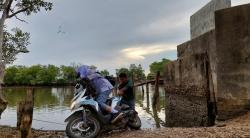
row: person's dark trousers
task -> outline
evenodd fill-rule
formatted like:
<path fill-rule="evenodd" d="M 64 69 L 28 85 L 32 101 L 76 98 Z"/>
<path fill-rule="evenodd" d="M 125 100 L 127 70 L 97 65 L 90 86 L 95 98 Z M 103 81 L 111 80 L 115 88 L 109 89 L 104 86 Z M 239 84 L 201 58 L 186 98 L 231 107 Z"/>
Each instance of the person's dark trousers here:
<path fill-rule="evenodd" d="M 122 104 L 126 104 L 126 105 L 130 106 L 131 109 L 135 110 L 135 100 L 126 100 L 122 99 L 121 102 Z"/>

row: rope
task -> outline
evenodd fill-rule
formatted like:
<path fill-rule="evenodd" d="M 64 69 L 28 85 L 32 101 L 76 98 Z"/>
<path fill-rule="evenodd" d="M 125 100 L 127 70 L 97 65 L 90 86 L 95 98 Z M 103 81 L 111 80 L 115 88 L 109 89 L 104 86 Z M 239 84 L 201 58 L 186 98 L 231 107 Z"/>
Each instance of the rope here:
<path fill-rule="evenodd" d="M 70 109 L 65 109 L 61 110 L 55 110 L 43 113 L 44 112 L 42 112 L 35 113 L 40 115 L 41 114 L 48 114 L 60 112 L 66 111 L 70 111 Z"/>
<path fill-rule="evenodd" d="M 64 125 L 65 127 L 65 124 L 54 122 L 42 120 L 36 119 L 32 119 L 35 121 L 49 123 L 53 124 Z"/>

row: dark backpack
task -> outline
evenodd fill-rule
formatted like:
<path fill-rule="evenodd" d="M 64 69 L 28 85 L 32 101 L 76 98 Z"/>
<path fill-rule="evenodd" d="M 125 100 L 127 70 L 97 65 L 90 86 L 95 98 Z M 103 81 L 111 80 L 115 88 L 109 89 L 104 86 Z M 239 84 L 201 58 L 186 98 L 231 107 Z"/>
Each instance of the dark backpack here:
<path fill-rule="evenodd" d="M 87 91 L 86 95 L 92 95 L 94 98 L 97 94 L 97 93 L 95 89 L 92 85 L 90 80 L 87 78 L 81 78 L 81 80 L 80 78 L 78 82 L 83 86 L 83 87 L 87 89 L 87 90 L 86 93 Z"/>
<path fill-rule="evenodd" d="M 110 76 L 106 76 L 103 78 L 107 79 L 114 87 L 116 84 L 116 79 L 114 77 Z"/>

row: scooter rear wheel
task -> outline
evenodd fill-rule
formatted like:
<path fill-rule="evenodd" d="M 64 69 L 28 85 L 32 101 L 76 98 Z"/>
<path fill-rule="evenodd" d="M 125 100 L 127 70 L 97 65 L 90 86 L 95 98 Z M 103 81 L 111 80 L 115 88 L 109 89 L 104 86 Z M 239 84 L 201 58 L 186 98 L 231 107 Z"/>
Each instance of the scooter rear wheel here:
<path fill-rule="evenodd" d="M 141 127 L 141 121 L 137 113 L 134 117 L 135 118 L 131 118 L 128 123 L 128 126 L 133 129 L 139 130 Z"/>

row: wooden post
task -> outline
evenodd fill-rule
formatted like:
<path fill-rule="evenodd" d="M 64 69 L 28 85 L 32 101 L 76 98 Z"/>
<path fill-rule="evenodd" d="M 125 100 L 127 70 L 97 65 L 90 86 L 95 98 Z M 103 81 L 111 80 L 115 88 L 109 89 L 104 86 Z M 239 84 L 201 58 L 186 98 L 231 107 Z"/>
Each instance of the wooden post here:
<path fill-rule="evenodd" d="M 144 87 L 145 86 L 141 85 L 142 91 L 144 94 Z"/>
<path fill-rule="evenodd" d="M 145 91 L 144 90 L 144 86 L 143 85 L 141 86 L 142 90 L 142 99 L 144 102 Z"/>
<path fill-rule="evenodd" d="M 147 103 L 147 110 L 149 110 L 149 86 L 147 85 L 149 85 L 146 81 L 146 89 Z"/>
<path fill-rule="evenodd" d="M 159 84 L 160 72 L 158 71 L 156 76 L 155 83 L 155 90 L 153 95 L 152 104 L 156 109 L 157 106 L 156 105 L 158 104 L 159 100 Z"/>
<path fill-rule="evenodd" d="M 31 132 L 31 128 L 33 116 L 34 97 L 34 90 L 33 88 L 29 88 L 27 91 L 25 100 L 18 103 L 17 108 L 17 127 L 19 130 L 19 137 L 22 138 L 31 138 L 32 136 Z"/>
<path fill-rule="evenodd" d="M 165 86 L 164 90 L 165 94 L 165 100 L 164 98 L 165 102 L 165 106 L 164 104 L 165 110 L 165 124 L 167 124 L 168 119 L 167 118 L 169 105 L 168 104 L 168 90 L 170 89 Z"/>
<path fill-rule="evenodd" d="M 134 80 L 135 82 L 134 73 L 132 71 L 132 80 L 133 92 L 135 98 L 136 98 L 135 93 L 135 85 L 133 84 L 135 84 Z"/>
<path fill-rule="evenodd" d="M 156 128 L 160 128 L 160 119 L 158 115 L 157 109 L 153 107 L 152 109 L 153 111 L 153 116 L 156 123 Z M 152 106 L 153 106 L 153 105 L 152 104 Z"/>

